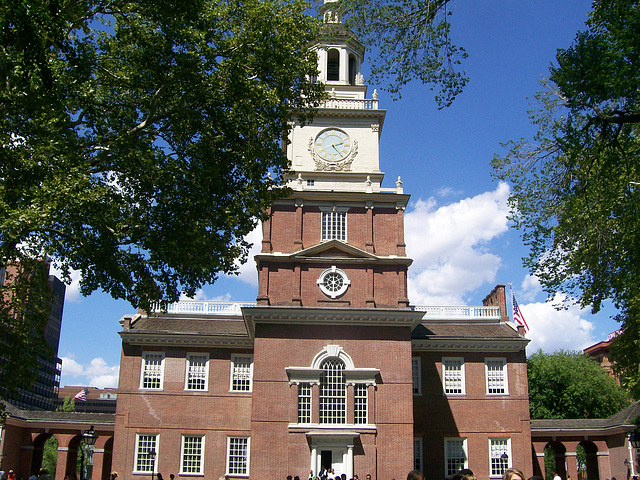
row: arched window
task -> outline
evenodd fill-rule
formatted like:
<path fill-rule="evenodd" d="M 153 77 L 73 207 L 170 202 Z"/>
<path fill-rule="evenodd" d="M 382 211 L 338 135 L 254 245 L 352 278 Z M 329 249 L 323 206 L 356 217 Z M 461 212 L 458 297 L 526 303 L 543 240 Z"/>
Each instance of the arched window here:
<path fill-rule="evenodd" d="M 335 357 L 331 357 L 324 361 L 322 365 L 323 372 L 321 376 L 320 385 L 319 411 L 321 424 L 342 424 L 346 422 L 346 387 L 344 373 L 345 365 L 343 361 Z"/>
<path fill-rule="evenodd" d="M 355 57 L 356 56 L 352 54 L 350 55 L 349 56 L 349 84 L 351 85 L 355 85 L 356 83 L 357 67 L 357 62 Z"/>
<path fill-rule="evenodd" d="M 339 53 L 337 49 L 329 50 L 327 60 L 327 81 L 339 81 L 340 69 L 340 62 Z"/>

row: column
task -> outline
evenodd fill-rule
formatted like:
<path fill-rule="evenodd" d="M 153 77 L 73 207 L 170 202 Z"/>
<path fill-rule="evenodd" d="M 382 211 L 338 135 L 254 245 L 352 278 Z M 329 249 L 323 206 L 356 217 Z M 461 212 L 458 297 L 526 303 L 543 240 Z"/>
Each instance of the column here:
<path fill-rule="evenodd" d="M 353 464 L 353 452 L 354 444 L 349 444 L 351 445 L 347 445 L 346 462 L 345 462 L 347 479 L 353 478 L 353 473 L 354 469 Z"/>

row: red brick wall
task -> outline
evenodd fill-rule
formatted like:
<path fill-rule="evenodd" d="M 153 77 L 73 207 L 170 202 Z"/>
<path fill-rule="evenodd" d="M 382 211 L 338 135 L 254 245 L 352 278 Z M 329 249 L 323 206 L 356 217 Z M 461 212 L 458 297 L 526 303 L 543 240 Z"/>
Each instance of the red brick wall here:
<path fill-rule="evenodd" d="M 131 478 L 134 468 L 136 433 L 158 433 L 158 469 L 167 480 L 170 473 L 174 473 L 179 479 L 182 434 L 205 434 L 204 471 L 207 478 L 220 478 L 226 471 L 227 436 L 250 436 L 251 394 L 229 393 L 231 353 L 247 353 L 239 350 L 218 349 L 150 348 L 144 351 L 165 351 L 165 358 L 163 391 L 139 390 L 142 351 L 140 347 L 124 345 L 122 356 L 114 442 L 113 469 L 119 472 L 121 478 Z M 186 368 L 186 353 L 206 352 L 210 354 L 208 385 L 208 392 L 184 391 Z M 136 475 L 143 478 L 149 475 Z"/>
<path fill-rule="evenodd" d="M 414 396 L 414 429 L 416 437 L 423 437 L 425 457 L 425 473 L 432 478 L 442 478 L 445 472 L 444 457 L 444 437 L 467 438 L 469 467 L 478 478 L 489 478 L 489 438 L 511 438 L 512 465 L 524 471 L 528 476 L 532 474 L 532 465 L 526 363 L 524 353 L 492 353 L 425 352 L 413 354 L 422 358 L 422 376 L 423 394 Z M 464 357 L 466 394 L 461 396 L 444 395 L 442 383 L 442 357 Z M 492 356 L 506 358 L 509 395 L 491 396 L 486 394 L 485 358 Z"/>

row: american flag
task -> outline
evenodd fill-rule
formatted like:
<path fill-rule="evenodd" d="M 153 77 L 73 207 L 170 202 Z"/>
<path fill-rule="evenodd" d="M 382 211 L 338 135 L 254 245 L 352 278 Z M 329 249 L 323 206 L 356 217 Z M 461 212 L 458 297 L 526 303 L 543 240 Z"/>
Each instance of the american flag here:
<path fill-rule="evenodd" d="M 88 394 L 87 388 L 83 389 L 74 396 L 74 399 L 76 399 L 80 401 L 86 402 L 87 392 Z"/>
<path fill-rule="evenodd" d="M 529 328 L 527 323 L 516 300 L 516 299 L 514 294 L 512 290 L 512 297 L 513 315 L 514 321 L 519 325 L 523 325 L 525 333 L 528 332 Z"/>

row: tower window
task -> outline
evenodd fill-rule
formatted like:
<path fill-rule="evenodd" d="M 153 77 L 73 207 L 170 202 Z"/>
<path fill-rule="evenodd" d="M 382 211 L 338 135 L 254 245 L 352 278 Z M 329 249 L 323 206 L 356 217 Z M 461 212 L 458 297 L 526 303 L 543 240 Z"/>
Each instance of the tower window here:
<path fill-rule="evenodd" d="M 357 65 L 356 59 L 354 55 L 350 55 L 349 58 L 349 84 L 352 85 L 356 85 Z"/>
<path fill-rule="evenodd" d="M 339 54 L 338 50 L 333 49 L 328 51 L 327 66 L 327 81 L 339 81 L 340 69 L 340 63 Z"/>
<path fill-rule="evenodd" d="M 322 211 L 322 241 L 330 240 L 334 240 L 346 241 L 346 211 Z"/>

